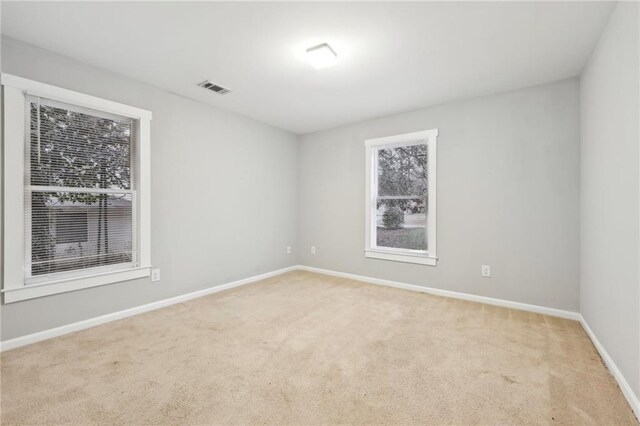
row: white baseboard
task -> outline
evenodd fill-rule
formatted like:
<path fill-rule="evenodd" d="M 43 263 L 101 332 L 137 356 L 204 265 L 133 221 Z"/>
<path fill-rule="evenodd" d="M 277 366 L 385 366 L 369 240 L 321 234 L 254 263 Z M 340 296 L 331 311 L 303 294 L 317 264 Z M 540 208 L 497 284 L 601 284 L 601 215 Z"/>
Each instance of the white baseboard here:
<path fill-rule="evenodd" d="M 26 335 L 0 342 L 0 352 L 5 351 L 74 332 L 121 319 L 172 305 L 218 292 L 238 287 L 298 269 L 297 265 L 254 276 L 194 292 L 147 304 L 100 316 L 62 326 Z"/>
<path fill-rule="evenodd" d="M 499 306 L 520 310 L 543 314 L 568 319 L 579 321 L 581 317 L 578 312 L 569 311 L 529 304 L 482 296 L 416 285 L 353 274 L 318 268 L 299 265 L 297 269 L 323 274 L 356 280 L 379 285 L 387 286 L 430 294 Z"/>
<path fill-rule="evenodd" d="M 157 309 L 247 284 L 295 270 L 302 270 L 357 280 L 379 285 L 384 285 L 414 291 L 423 292 L 446 297 L 450 297 L 501 306 L 576 320 L 580 320 L 580 315 L 575 312 L 566 311 L 498 299 L 450 291 L 357 275 L 312 267 L 297 265 L 213 287 L 155 302 L 104 315 L 15 338 L 0 342 L 0 352 L 12 349 L 74 332 Z"/>
<path fill-rule="evenodd" d="M 583 328 L 591 340 L 605 363 L 611 374 L 617 382 L 622 392 L 635 414 L 637 419 L 640 419 L 640 400 L 634 392 L 622 373 L 604 347 L 600 342 L 582 315 L 580 315 L 580 322 Z"/>

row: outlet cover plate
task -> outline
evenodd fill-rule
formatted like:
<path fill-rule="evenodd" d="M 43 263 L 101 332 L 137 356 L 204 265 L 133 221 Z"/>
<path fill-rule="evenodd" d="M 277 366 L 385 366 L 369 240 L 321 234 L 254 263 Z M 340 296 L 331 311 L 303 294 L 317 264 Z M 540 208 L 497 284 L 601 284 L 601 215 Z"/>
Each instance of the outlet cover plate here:
<path fill-rule="evenodd" d="M 160 280 L 160 269 L 152 269 L 151 274 L 151 281 L 155 282 Z"/>
<path fill-rule="evenodd" d="M 491 269 L 490 265 L 482 265 L 481 268 L 481 273 L 482 277 L 491 277 Z"/>

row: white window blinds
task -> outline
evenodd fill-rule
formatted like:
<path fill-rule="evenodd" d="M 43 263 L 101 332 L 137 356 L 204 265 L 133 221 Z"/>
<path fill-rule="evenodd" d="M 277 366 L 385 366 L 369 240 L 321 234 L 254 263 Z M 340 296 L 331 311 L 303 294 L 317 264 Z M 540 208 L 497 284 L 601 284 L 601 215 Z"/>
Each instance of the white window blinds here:
<path fill-rule="evenodd" d="M 27 284 L 52 275 L 79 271 L 125 269 L 137 266 L 136 223 L 136 174 L 134 157 L 138 124 L 136 120 L 28 95 L 26 104 L 27 128 L 25 205 L 26 271 Z"/>

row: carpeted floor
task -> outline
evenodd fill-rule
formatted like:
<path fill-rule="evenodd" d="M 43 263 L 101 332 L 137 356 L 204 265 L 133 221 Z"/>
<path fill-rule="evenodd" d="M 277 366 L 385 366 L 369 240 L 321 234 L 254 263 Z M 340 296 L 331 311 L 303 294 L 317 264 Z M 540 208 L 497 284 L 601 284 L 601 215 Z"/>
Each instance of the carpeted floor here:
<path fill-rule="evenodd" d="M 637 424 L 630 408 L 579 323 L 547 316 L 379 286 L 304 272 L 293 272 L 253 284 L 3 353 L 1 370 L 2 424 L 72 423 L 77 424 L 348 424 Z"/>

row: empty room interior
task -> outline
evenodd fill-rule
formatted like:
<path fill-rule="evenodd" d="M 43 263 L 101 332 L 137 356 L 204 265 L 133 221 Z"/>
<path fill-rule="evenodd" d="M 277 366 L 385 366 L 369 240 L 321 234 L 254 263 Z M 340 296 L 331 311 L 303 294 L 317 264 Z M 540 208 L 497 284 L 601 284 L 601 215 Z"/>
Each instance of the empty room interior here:
<path fill-rule="evenodd" d="M 599 1 L 459 2 L 125 2 L 1 1 L 0 65 L 2 90 L 0 376 L 0 423 L 10 425 L 219 425 L 223 424 L 498 425 L 639 425 L 640 412 L 640 3 Z"/>

